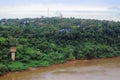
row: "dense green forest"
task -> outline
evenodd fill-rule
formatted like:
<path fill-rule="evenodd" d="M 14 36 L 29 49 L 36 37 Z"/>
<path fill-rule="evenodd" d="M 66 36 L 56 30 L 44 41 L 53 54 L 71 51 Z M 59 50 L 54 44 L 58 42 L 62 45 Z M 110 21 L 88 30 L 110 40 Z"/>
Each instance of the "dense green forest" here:
<path fill-rule="evenodd" d="M 12 71 L 16 71 L 28 69 L 31 67 L 48 66 L 52 64 L 64 63 L 65 61 L 79 59 L 90 59 L 88 60 L 95 58 L 95 59 L 100 58 L 108 58 L 116 56 L 120 56 L 120 22 L 108 21 L 93 20 L 85 19 L 65 18 L 60 19 L 58 18 L 26 18 L 24 19 L 1 19 L 0 22 L 0 76 L 4 73 Z M 17 47 L 16 56 L 16 60 L 14 61 L 11 60 L 10 47 Z"/>

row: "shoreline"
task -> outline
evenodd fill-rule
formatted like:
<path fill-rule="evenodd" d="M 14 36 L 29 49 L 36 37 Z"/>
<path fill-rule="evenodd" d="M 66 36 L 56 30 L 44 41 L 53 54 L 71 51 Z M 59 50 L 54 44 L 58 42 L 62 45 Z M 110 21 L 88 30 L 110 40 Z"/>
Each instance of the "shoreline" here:
<path fill-rule="evenodd" d="M 16 71 L 12 71 L 4 74 L 0 76 L 0 77 L 5 76 L 12 74 L 24 72 L 32 72 L 33 70 L 33 72 L 37 70 L 40 70 L 42 72 L 53 70 L 62 68 L 66 67 L 73 66 L 76 64 L 80 63 L 84 64 L 82 63 L 86 63 L 90 62 L 88 63 L 95 61 L 96 62 L 97 61 L 104 60 L 108 60 L 114 58 L 120 58 L 120 56 L 116 56 L 118 57 L 107 58 L 103 58 L 88 60 L 83 60 L 85 59 L 81 60 L 73 60 L 67 61 L 63 63 L 53 64 L 46 67 L 30 67 L 30 68 L 26 70 Z"/>

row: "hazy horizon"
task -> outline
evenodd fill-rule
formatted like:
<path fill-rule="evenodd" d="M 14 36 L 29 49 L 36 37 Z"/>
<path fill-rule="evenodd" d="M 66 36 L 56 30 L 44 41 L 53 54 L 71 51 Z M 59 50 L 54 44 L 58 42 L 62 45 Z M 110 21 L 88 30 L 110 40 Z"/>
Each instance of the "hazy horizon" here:
<path fill-rule="evenodd" d="M 58 12 L 62 13 L 63 17 L 73 17 L 78 18 L 95 19 L 102 19 L 103 16 L 103 19 L 110 20 L 120 21 L 120 1 L 110 0 L 53 0 L 55 1 L 51 0 L 2 0 L 4 1 L 0 1 L 0 19 L 5 18 L 34 18 L 43 16 L 48 17 L 48 7 L 49 9 L 49 15 L 50 17 L 54 17 L 56 14 L 54 13 Z M 85 12 L 88 11 L 88 13 Z M 101 13 L 98 13 L 99 12 Z"/>

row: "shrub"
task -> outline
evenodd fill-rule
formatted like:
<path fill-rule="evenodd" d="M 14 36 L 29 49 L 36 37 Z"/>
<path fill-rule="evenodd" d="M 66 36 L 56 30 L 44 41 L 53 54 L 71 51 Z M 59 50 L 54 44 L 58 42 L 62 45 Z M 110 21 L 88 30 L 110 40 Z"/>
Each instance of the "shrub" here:
<path fill-rule="evenodd" d="M 47 61 L 30 61 L 30 63 L 26 64 L 26 65 L 30 67 L 34 67 L 45 66 L 49 66 L 49 62 Z"/>
<path fill-rule="evenodd" d="M 28 68 L 23 64 L 24 63 L 19 62 L 12 62 L 8 64 L 8 69 L 11 71 L 15 71 L 24 70 Z"/>
<path fill-rule="evenodd" d="M 4 73 L 8 72 L 8 69 L 6 65 L 0 64 L 0 75 L 4 74 Z"/>

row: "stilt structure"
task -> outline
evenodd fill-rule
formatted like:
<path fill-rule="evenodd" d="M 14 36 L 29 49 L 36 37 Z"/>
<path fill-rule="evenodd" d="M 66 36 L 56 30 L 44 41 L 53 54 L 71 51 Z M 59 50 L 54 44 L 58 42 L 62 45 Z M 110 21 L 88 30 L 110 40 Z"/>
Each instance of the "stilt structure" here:
<path fill-rule="evenodd" d="M 10 50 L 11 54 L 11 58 L 14 62 L 15 61 L 15 57 L 16 47 L 11 47 Z"/>

